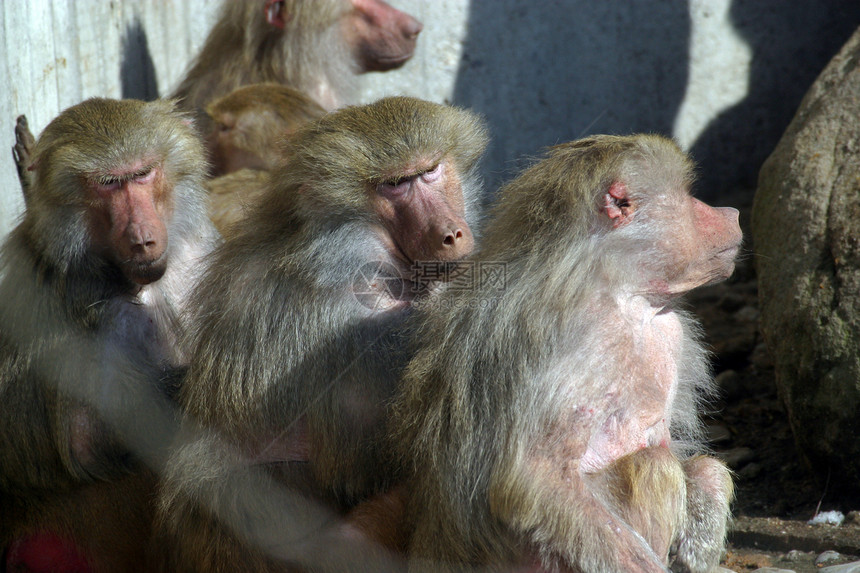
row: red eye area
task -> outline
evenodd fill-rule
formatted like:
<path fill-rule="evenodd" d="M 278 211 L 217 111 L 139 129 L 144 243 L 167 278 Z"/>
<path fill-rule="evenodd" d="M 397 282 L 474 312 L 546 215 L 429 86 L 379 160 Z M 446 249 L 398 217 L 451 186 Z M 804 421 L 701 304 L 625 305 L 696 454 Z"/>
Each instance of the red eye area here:
<path fill-rule="evenodd" d="M 93 187 L 97 193 L 104 194 L 115 192 L 121 189 L 126 183 L 131 182 L 140 185 L 147 184 L 154 180 L 156 171 L 151 166 L 136 172 L 122 175 L 107 175 L 96 178 L 93 182 Z"/>
<path fill-rule="evenodd" d="M 432 182 L 438 180 L 442 173 L 441 164 L 438 164 L 430 169 L 420 174 L 423 181 L 428 182 Z"/>
<path fill-rule="evenodd" d="M 94 187 L 97 192 L 102 193 L 108 193 L 116 191 L 120 189 L 122 185 L 122 181 L 119 179 L 101 179 L 93 183 Z"/>
<path fill-rule="evenodd" d="M 395 180 L 384 181 L 378 184 L 377 191 L 381 195 L 389 197 L 396 197 L 404 195 L 409 189 L 415 177 L 409 177 Z"/>
<path fill-rule="evenodd" d="M 136 173 L 133 175 L 132 179 L 135 183 L 140 184 L 145 184 L 151 182 L 155 177 L 155 170 L 150 168 L 144 171 Z"/>
<path fill-rule="evenodd" d="M 387 180 L 378 184 L 377 189 L 378 193 L 390 197 L 395 197 L 400 196 L 406 193 L 414 182 L 419 179 L 423 182 L 427 183 L 431 183 L 439 179 L 442 173 L 441 164 L 436 164 L 435 166 L 427 170 L 410 175 Z"/>

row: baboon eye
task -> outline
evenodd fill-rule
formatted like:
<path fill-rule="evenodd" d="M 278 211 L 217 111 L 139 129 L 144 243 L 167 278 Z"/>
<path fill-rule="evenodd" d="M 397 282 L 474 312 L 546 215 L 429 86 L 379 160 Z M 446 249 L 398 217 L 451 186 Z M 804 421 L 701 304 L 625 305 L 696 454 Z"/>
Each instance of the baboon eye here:
<path fill-rule="evenodd" d="M 399 197 L 407 192 L 414 177 L 405 177 L 403 178 L 397 178 L 384 181 L 378 184 L 377 188 L 377 192 L 388 197 Z"/>
<path fill-rule="evenodd" d="M 117 190 L 121 187 L 122 183 L 121 178 L 109 177 L 100 178 L 94 182 L 94 186 L 97 191 L 103 193 L 112 192 Z"/>
<path fill-rule="evenodd" d="M 442 171 L 441 167 L 441 163 L 440 163 L 427 170 L 420 174 L 422 180 L 427 182 L 431 182 L 437 180 L 441 175 Z"/>
<path fill-rule="evenodd" d="M 155 174 L 155 170 L 151 167 L 134 174 L 133 179 L 136 183 L 141 184 L 150 182 L 154 178 Z"/>

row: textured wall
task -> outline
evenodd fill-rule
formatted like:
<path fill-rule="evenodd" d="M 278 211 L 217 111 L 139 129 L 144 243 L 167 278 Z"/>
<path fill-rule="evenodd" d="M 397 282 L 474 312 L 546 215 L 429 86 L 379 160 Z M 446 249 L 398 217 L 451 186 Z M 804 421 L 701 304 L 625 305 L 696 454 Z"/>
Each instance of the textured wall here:
<path fill-rule="evenodd" d="M 0 237 L 4 237 L 15 225 L 23 204 L 11 152 L 14 141 L 15 117 L 26 113 L 32 130 L 36 135 L 63 109 L 92 96 L 152 99 L 172 88 L 205 36 L 211 23 L 212 3 L 205 0 L 110 2 L 99 0 L 0 0 L 0 144 Z"/>
<path fill-rule="evenodd" d="M 807 88 L 860 22 L 860 3 L 855 0 L 808 0 L 791 4 L 782 0 L 657 0 L 597 2 L 590 0 L 390 0 L 392 4 L 413 14 L 425 23 L 416 56 L 399 71 L 364 76 L 363 100 L 400 93 L 472 107 L 488 118 L 494 139 L 485 162 L 487 181 L 493 188 L 546 146 L 591 133 L 647 131 L 673 135 L 699 159 L 703 178 L 700 194 L 713 199 L 728 185 L 754 182 L 758 167 L 775 145 Z M 0 237 L 12 228 L 22 204 L 10 152 L 15 116 L 26 113 L 36 134 L 62 109 L 92 95 L 150 98 L 170 91 L 205 35 L 215 10 L 210 0 L 154 0 L 119 3 L 100 0 L 0 0 L 0 77 L 5 79 L 0 101 Z"/>

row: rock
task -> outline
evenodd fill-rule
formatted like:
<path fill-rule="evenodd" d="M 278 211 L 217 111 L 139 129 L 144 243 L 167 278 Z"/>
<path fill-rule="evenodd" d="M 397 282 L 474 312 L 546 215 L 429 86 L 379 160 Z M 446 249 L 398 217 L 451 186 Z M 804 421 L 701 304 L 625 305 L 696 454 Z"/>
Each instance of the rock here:
<path fill-rule="evenodd" d="M 841 555 L 860 556 L 860 536 L 854 527 L 812 526 L 803 521 L 756 517 L 738 516 L 733 520 L 729 534 L 729 544 L 734 548 L 750 547 L 765 548 L 771 551 L 787 552 L 797 550 L 796 556 L 800 559 L 806 559 L 801 552 L 813 552 L 817 555 L 830 550 L 838 551 Z M 774 565 L 763 563 L 756 567 Z"/>
<path fill-rule="evenodd" d="M 755 327 L 747 329 L 739 329 L 726 336 L 713 341 L 713 351 L 720 363 L 731 365 L 741 365 L 747 362 L 747 358 L 754 348 L 756 334 Z M 712 331 L 712 337 L 718 333 Z"/>
<path fill-rule="evenodd" d="M 762 465 L 758 463 L 753 462 L 747 464 L 738 471 L 737 473 L 740 478 L 750 480 L 755 478 L 761 473 L 763 469 Z"/>
<path fill-rule="evenodd" d="M 841 511 L 831 510 L 833 511 L 825 511 L 817 513 L 813 518 L 807 522 L 811 525 L 833 525 L 838 526 L 842 524 L 845 518 Z"/>
<path fill-rule="evenodd" d="M 744 551 L 728 551 L 722 564 L 734 571 L 747 571 L 755 569 L 771 568 L 773 564 L 770 556 L 763 553 Z"/>
<path fill-rule="evenodd" d="M 732 401 L 741 397 L 745 394 L 746 390 L 740 377 L 737 371 L 731 369 L 723 371 L 715 377 L 715 382 L 721 396 L 726 400 Z"/>
<path fill-rule="evenodd" d="M 754 570 L 753 573 L 795 573 L 795 570 L 790 570 L 772 567 L 765 567 Z"/>
<path fill-rule="evenodd" d="M 838 552 L 829 550 L 820 554 L 815 560 L 815 565 L 819 566 L 839 560 L 841 556 Z"/>
<path fill-rule="evenodd" d="M 807 558 L 806 552 L 804 552 L 797 550 L 790 550 L 784 557 L 785 560 L 790 561 L 799 561 L 803 559 Z"/>
<path fill-rule="evenodd" d="M 759 310 L 755 307 L 751 305 L 746 305 L 737 311 L 733 316 L 736 321 L 741 322 L 757 323 L 760 315 Z"/>
<path fill-rule="evenodd" d="M 860 561 L 855 562 L 825 567 L 820 569 L 821 573 L 860 573 Z"/>
<path fill-rule="evenodd" d="M 756 368 L 764 370 L 773 367 L 773 361 L 769 350 L 764 342 L 760 342 L 754 349 L 750 357 L 751 362 Z"/>
<path fill-rule="evenodd" d="M 720 309 L 729 313 L 734 312 L 744 306 L 746 300 L 741 293 L 734 291 L 727 291 L 720 301 L 719 304 Z"/>
<path fill-rule="evenodd" d="M 752 213 L 752 233 L 758 273 L 762 333 L 773 357 L 777 387 L 785 404 L 798 448 L 824 483 L 829 474 L 836 486 L 856 487 L 860 480 L 860 415 L 860 202 L 860 30 L 857 31 L 811 87 L 778 146 L 762 167 Z"/>

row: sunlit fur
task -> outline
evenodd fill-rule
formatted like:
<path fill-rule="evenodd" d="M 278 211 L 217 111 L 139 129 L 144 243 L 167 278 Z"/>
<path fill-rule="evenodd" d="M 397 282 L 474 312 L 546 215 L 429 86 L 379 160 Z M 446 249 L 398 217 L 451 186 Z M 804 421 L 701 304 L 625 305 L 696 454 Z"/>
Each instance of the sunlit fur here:
<path fill-rule="evenodd" d="M 104 570 L 124 570 L 116 559 L 129 558 L 139 562 L 144 551 L 152 478 L 132 478 L 134 490 L 123 490 L 129 472 L 145 476 L 144 464 L 159 464 L 159 452 L 169 443 L 173 417 L 161 382 L 165 372 L 185 361 L 179 343 L 185 299 L 200 270 L 202 259 L 217 243 L 219 237 L 206 216 L 202 180 L 205 169 L 201 144 L 186 118 L 169 102 L 120 101 L 94 98 L 67 109 L 46 127 L 36 144 L 33 156 L 35 175 L 21 223 L 11 232 L 0 253 L 0 348 L 0 472 L 0 547 L 17 532 L 36 527 L 60 533 L 70 531 Z M 129 280 L 112 258 L 106 256 L 88 224 L 88 211 L 98 207 L 88 186 L 108 173 L 140 163 L 162 168 L 168 195 L 168 266 L 162 279 L 142 287 Z"/>
<path fill-rule="evenodd" d="M 287 86 L 269 83 L 246 86 L 237 89 L 207 105 L 206 112 L 212 119 L 226 127 L 228 131 L 229 142 L 232 146 L 253 154 L 261 159 L 265 168 L 272 169 L 280 159 L 281 154 L 279 142 L 303 124 L 317 119 L 325 114 L 325 110 L 303 93 Z"/>
<path fill-rule="evenodd" d="M 506 278 L 502 290 L 491 284 L 469 290 L 449 290 L 415 316 L 417 353 L 406 369 L 393 421 L 403 462 L 413 470 L 411 517 L 416 527 L 411 550 L 414 568 L 427 571 L 464 570 L 477 565 L 525 564 L 539 556 L 545 567 L 559 566 L 587 572 L 621 572 L 621 554 L 639 553 L 647 571 L 663 570 L 659 560 L 640 536 L 618 520 L 618 531 L 606 525 L 617 511 L 609 490 L 576 469 L 589 437 L 565 436 L 563 430 L 579 422 L 572 404 L 595 409 L 621 407 L 606 393 L 615 381 L 636 381 L 637 361 L 649 359 L 633 352 L 635 338 L 642 327 L 624 306 L 638 294 L 649 295 L 649 284 L 669 268 L 664 233 L 673 233 L 671 215 L 686 204 L 692 166 L 675 144 L 658 136 L 597 136 L 551 148 L 545 158 L 502 188 L 479 249 L 469 260 L 503 266 Z M 668 306 L 680 320 L 681 342 L 676 356 L 677 388 L 669 419 L 675 455 L 682 459 L 700 449 L 699 403 L 711 394 L 713 387 L 699 328 L 692 316 Z M 715 504 L 702 512 L 713 515 L 706 566 L 712 566 L 722 547 L 731 488 L 720 481 Z M 635 210 L 632 220 L 616 228 L 602 213 L 608 187 L 617 180 L 627 185 Z M 648 492 L 655 522 L 680 527 L 678 514 L 660 499 L 684 497 L 683 489 L 664 493 Z M 570 439 L 569 456 L 558 460 L 549 455 L 543 470 L 534 460 L 542 445 L 562 452 Z M 657 464 L 667 473 L 662 487 L 679 483 L 680 461 Z M 648 397 L 647 381 L 634 391 Z"/>
<path fill-rule="evenodd" d="M 285 84 L 316 97 L 322 83 L 327 90 L 347 100 L 355 88 L 355 63 L 337 25 L 340 18 L 352 8 L 347 0 L 285 0 L 282 12 L 289 17 L 283 30 L 267 23 L 264 10 L 265 0 L 228 0 L 223 2 L 221 11 L 200 52 L 172 97 L 181 99 L 184 109 L 202 110 L 207 102 L 226 94 L 243 85 L 270 82 Z"/>
<path fill-rule="evenodd" d="M 193 303 L 192 363 L 180 397 L 189 419 L 204 432 L 181 446 L 172 459 L 161 497 L 161 539 L 174 548 L 167 570 L 190 567 L 278 571 L 277 557 L 308 558 L 309 544 L 296 541 L 298 530 L 320 541 L 319 513 L 274 501 L 272 496 L 316 494 L 311 498 L 342 509 L 383 490 L 397 477 L 384 436 L 384 409 L 406 357 L 399 329 L 410 311 L 407 304 L 380 311 L 361 305 L 354 292 L 357 272 L 367 265 L 398 264 L 371 204 L 383 174 L 401 173 L 423 159 L 447 160 L 459 178 L 466 207 L 464 215 L 470 225 L 477 221 L 478 182 L 477 161 L 488 141 L 483 122 L 471 112 L 410 98 L 390 98 L 365 106 L 346 107 L 300 129 L 286 144 L 284 166 L 272 173 L 271 185 L 244 223 L 216 253 Z M 288 442 L 302 423 L 307 424 L 310 460 L 308 464 L 277 463 L 279 446 Z M 346 549 L 343 538 L 317 555 L 323 561 Z M 252 466 L 254 454 L 268 447 L 273 464 Z M 311 475 L 303 484 L 294 480 L 296 467 Z"/>
<path fill-rule="evenodd" d="M 250 205 L 257 201 L 263 189 L 267 186 L 269 172 L 283 160 L 281 145 L 283 139 L 290 136 L 299 126 L 321 117 L 326 112 L 318 104 L 297 90 L 278 84 L 255 84 L 239 88 L 209 104 L 206 112 L 216 124 L 209 138 L 211 159 L 220 173 L 225 173 L 208 181 L 210 216 L 222 235 L 233 225 L 242 220 Z M 240 165 L 249 158 L 257 165 Z M 229 156 L 239 154 L 239 161 Z M 244 168 L 233 170 L 237 164 Z"/>

